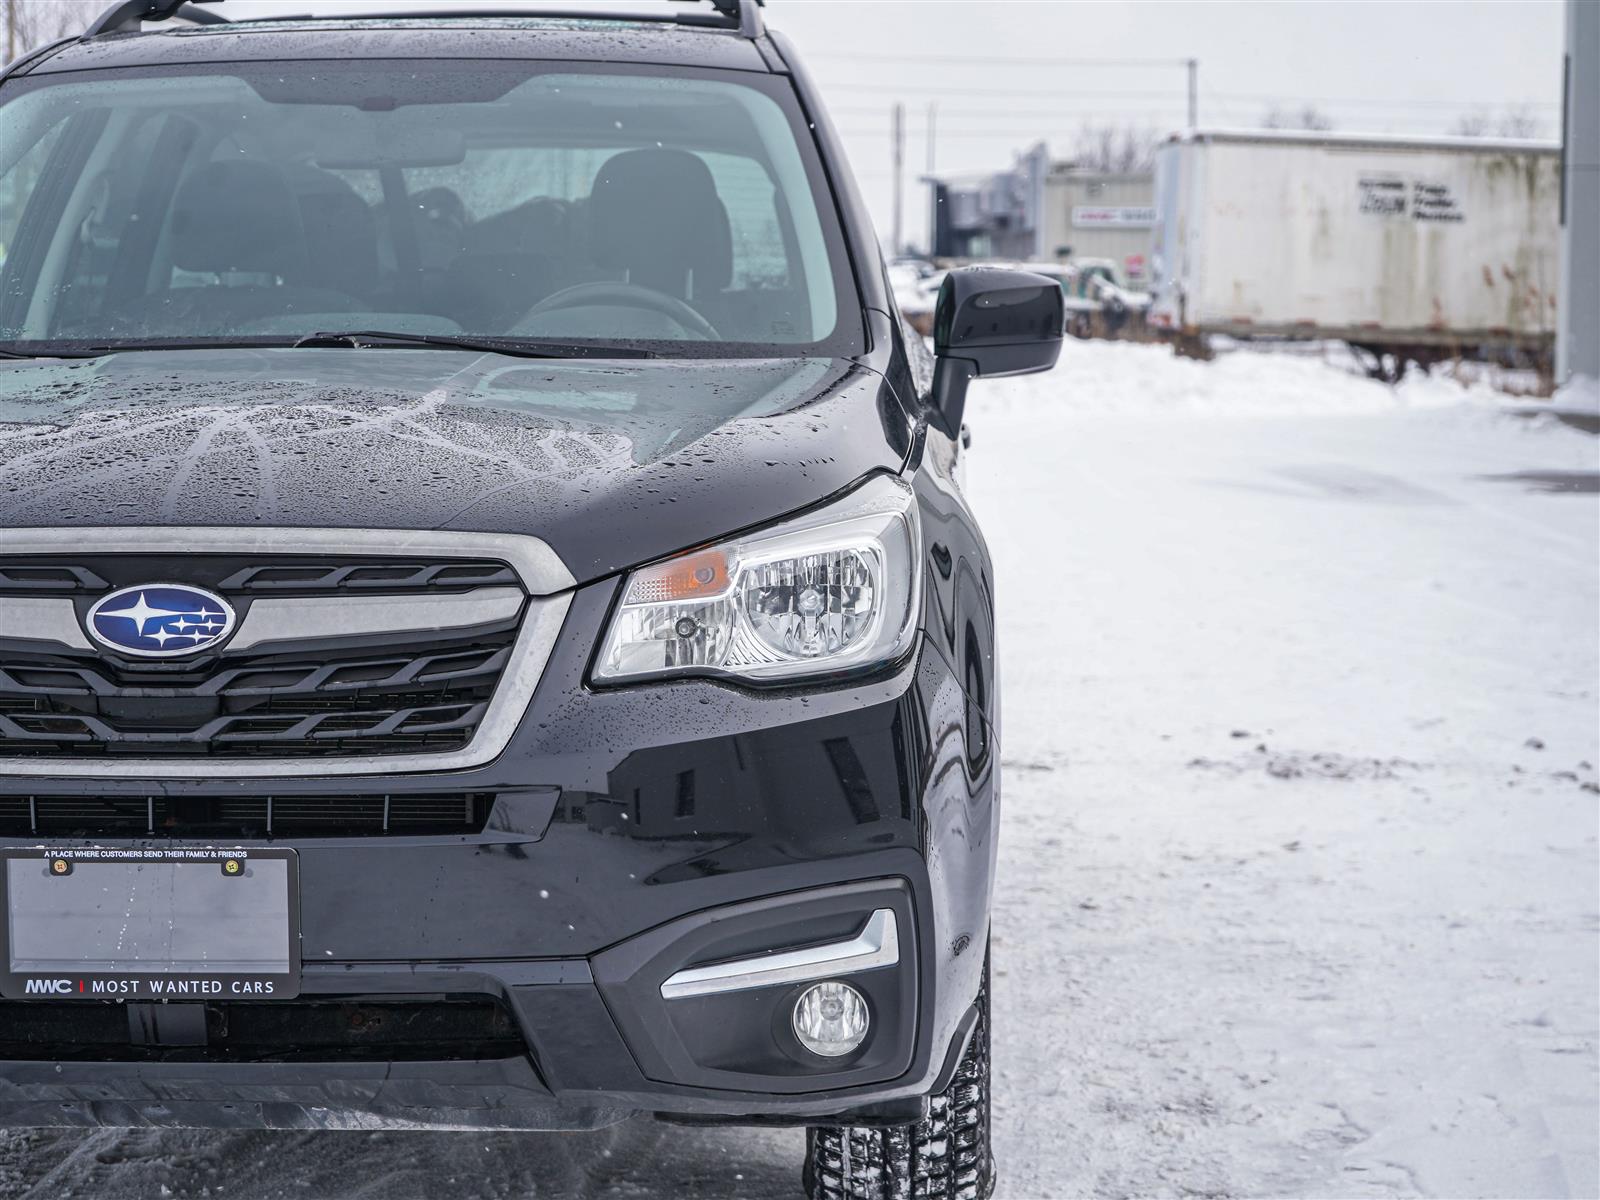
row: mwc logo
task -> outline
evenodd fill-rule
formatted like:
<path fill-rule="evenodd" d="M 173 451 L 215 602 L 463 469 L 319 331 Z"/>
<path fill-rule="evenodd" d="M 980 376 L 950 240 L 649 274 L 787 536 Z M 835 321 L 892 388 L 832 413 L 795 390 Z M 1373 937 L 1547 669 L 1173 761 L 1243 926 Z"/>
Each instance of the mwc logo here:
<path fill-rule="evenodd" d="M 71 994 L 75 991 L 73 982 L 69 979 L 42 979 L 30 978 L 25 981 L 24 988 L 24 993 L 30 995 L 44 994 L 51 995 Z"/>

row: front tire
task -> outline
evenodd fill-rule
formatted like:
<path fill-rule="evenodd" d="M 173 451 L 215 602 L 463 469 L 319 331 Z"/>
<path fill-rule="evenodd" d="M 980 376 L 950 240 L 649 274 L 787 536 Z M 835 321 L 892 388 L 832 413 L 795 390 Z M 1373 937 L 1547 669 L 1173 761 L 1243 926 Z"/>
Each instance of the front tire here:
<path fill-rule="evenodd" d="M 809 1200 L 985 1200 L 993 1193 L 996 1175 L 991 1146 L 991 1105 L 989 965 L 986 955 L 983 984 L 977 1001 L 979 1019 L 950 1087 L 931 1098 L 929 1116 L 916 1124 L 886 1128 L 822 1127 L 809 1129 L 804 1181 Z"/>

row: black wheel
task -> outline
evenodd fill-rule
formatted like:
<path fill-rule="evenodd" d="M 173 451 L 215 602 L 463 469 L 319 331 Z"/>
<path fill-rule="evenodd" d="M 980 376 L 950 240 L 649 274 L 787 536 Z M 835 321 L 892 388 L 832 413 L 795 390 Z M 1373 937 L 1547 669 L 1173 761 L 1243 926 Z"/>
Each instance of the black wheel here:
<path fill-rule="evenodd" d="M 931 1098 L 929 1116 L 918 1124 L 887 1128 L 813 1128 L 809 1131 L 804 1183 L 810 1200 L 986 1200 L 994 1191 L 996 1175 L 991 1149 L 991 1129 L 989 964 L 986 956 L 983 985 L 978 999 L 979 1021 L 949 1089 Z"/>

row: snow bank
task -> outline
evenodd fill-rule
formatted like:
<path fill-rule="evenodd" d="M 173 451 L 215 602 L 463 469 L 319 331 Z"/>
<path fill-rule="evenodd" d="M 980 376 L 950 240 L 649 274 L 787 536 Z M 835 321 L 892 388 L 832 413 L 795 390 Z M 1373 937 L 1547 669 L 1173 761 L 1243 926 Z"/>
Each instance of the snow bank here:
<path fill-rule="evenodd" d="M 1576 376 L 1557 391 L 1552 398 L 1552 406 L 1558 410 L 1591 414 L 1600 412 L 1600 378 L 1589 376 Z"/>
<path fill-rule="evenodd" d="M 1006 801 L 994 915 L 996 1123 L 1004 1197 L 1087 1196 L 1600 1197 L 1597 912 L 1600 499 L 1591 491 L 1600 440 L 1505 394 L 1421 374 L 1388 388 L 1318 360 L 1249 348 L 1198 364 L 1154 346 L 1071 343 L 1059 372 L 973 387 L 968 490 L 995 555 Z"/>
<path fill-rule="evenodd" d="M 1499 408 L 1508 397 L 1482 380 L 1466 383 L 1413 369 L 1399 385 L 1387 385 L 1352 372 L 1348 361 L 1245 349 L 1224 353 L 1209 363 L 1178 357 L 1168 346 L 1072 339 L 1063 349 L 1060 366 L 1052 373 L 984 385 L 986 411 L 999 413 L 1009 406 L 1047 405 L 1076 413 L 1152 413 L 1187 412 L 1199 414 L 1283 416 L 1382 412 L 1459 407 Z"/>

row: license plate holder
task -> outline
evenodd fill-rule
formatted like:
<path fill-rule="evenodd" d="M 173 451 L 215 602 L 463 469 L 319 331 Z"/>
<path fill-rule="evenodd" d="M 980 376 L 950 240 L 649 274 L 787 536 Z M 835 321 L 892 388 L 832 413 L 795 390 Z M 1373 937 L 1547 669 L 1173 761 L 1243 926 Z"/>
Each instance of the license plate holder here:
<path fill-rule="evenodd" d="M 180 847 L 172 848 L 47 847 L 0 850 L 0 997 L 7 999 L 122 1001 L 286 1000 L 300 995 L 301 975 L 298 858 L 290 849 Z"/>

